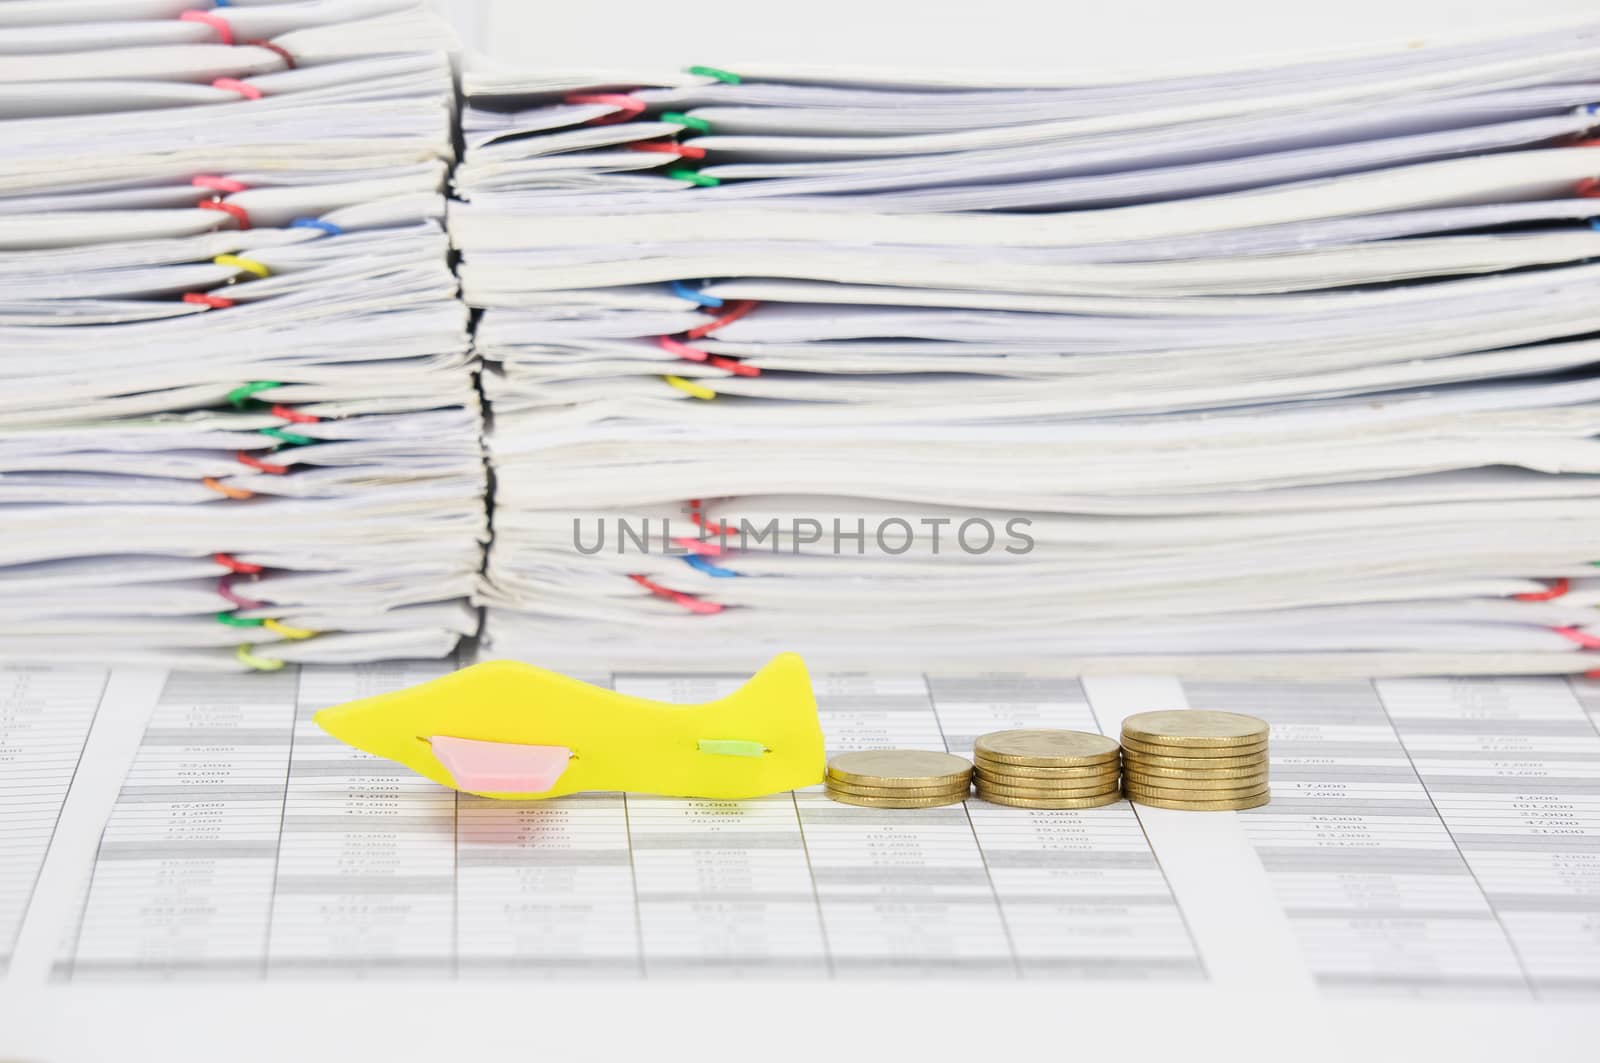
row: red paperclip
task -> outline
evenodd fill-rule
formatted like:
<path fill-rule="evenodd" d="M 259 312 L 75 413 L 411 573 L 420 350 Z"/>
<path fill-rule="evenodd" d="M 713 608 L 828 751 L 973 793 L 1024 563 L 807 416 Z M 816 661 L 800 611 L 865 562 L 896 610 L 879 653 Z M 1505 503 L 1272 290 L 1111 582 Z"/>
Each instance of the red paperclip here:
<path fill-rule="evenodd" d="M 1585 198 L 1595 198 L 1600 197 L 1600 178 L 1590 177 L 1578 180 L 1574 187 L 1574 192 L 1577 196 Z M 1600 139 L 1592 139 L 1577 140 L 1572 146 L 1583 147 L 1600 147 Z"/>
<path fill-rule="evenodd" d="M 264 48 L 277 54 L 283 59 L 288 69 L 294 69 L 298 66 L 295 57 L 286 49 L 271 41 L 263 39 L 251 39 L 243 42 L 247 45 Z"/>
<path fill-rule="evenodd" d="M 1515 600 L 1527 602 L 1540 602 L 1553 600 L 1562 597 L 1570 591 L 1570 580 L 1566 578 L 1559 578 L 1547 590 L 1540 592 L 1532 592 L 1514 595 Z"/>
<path fill-rule="evenodd" d="M 268 463 L 254 457 L 243 451 L 238 451 L 235 459 L 242 464 L 260 471 L 276 475 L 283 475 L 290 471 L 289 466 Z"/>
<path fill-rule="evenodd" d="M 746 377 L 760 377 L 760 368 L 748 365 L 738 360 L 718 355 L 710 355 L 707 360 L 708 364 L 737 376 Z"/>
<path fill-rule="evenodd" d="M 222 77 L 212 80 L 211 87 L 221 90 L 234 92 L 247 99 L 258 100 L 262 98 L 263 94 L 260 89 L 236 78 Z"/>
<path fill-rule="evenodd" d="M 212 559 L 233 573 L 248 575 L 258 574 L 264 570 L 264 566 L 241 562 L 227 553 L 214 553 Z"/>
<path fill-rule="evenodd" d="M 182 301 L 186 303 L 205 306 L 209 308 L 222 309 L 231 307 L 235 305 L 233 300 L 208 294 L 191 292 L 183 294 Z"/>
<path fill-rule="evenodd" d="M 615 124 L 630 121 L 645 111 L 646 104 L 629 94 L 611 93 L 576 93 L 565 96 L 565 102 L 570 105 L 605 105 L 620 109 L 618 113 L 604 115 L 589 119 L 584 125 L 600 125 Z"/>
<path fill-rule="evenodd" d="M 696 614 L 707 615 L 721 612 L 725 607 L 719 603 L 711 602 L 661 585 L 640 574 L 630 574 L 629 578 L 656 595 L 667 599 Z"/>
<path fill-rule="evenodd" d="M 196 204 L 196 208 L 220 211 L 234 218 L 241 230 L 248 230 L 252 228 L 249 216 L 243 207 L 216 199 L 201 200 Z"/>
<path fill-rule="evenodd" d="M 636 143 L 628 145 L 629 150 L 667 154 L 690 159 L 704 159 L 707 155 L 706 149 L 672 142 L 651 141 Z"/>
<path fill-rule="evenodd" d="M 710 356 L 706 352 L 683 344 L 667 336 L 660 336 L 657 343 L 665 350 L 687 361 L 702 363 L 706 362 Z"/>
<path fill-rule="evenodd" d="M 232 28 L 226 20 L 214 12 L 189 10 L 183 12 L 178 16 L 180 20 L 203 23 L 212 27 L 218 35 L 222 44 L 232 46 L 235 42 Z"/>
<path fill-rule="evenodd" d="M 702 512 L 703 502 L 699 499 L 690 499 L 689 504 L 689 518 L 694 524 L 710 534 L 721 536 L 726 534 L 730 531 L 726 526 L 718 522 L 707 520 Z"/>
<path fill-rule="evenodd" d="M 280 404 L 275 404 L 269 409 L 272 414 L 288 422 L 303 424 L 317 423 L 322 419 L 318 416 L 296 411 Z"/>
<path fill-rule="evenodd" d="M 699 339 L 745 316 L 757 307 L 758 302 L 754 300 L 740 300 L 729 305 L 713 320 L 689 330 L 684 334 L 687 339 Z"/>

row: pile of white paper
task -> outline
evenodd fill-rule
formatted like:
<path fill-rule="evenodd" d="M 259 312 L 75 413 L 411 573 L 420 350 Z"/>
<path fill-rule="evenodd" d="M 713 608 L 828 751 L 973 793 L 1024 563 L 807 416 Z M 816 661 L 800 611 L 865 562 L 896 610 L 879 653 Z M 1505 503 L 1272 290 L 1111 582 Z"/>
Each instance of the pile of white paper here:
<path fill-rule="evenodd" d="M 1581 671 L 1600 648 L 1600 555 L 1600 232 L 1595 232 L 1600 26 L 1175 74 L 1064 72 L 1058 80 L 800 69 L 533 72 L 470 69 L 450 226 L 467 303 L 484 309 L 478 330 L 496 481 L 495 540 L 481 594 L 493 649 L 548 660 L 748 663 L 771 648 L 799 649 L 829 663 L 1047 659 L 1076 668 L 1150 666 L 1301 672 Z"/>
<path fill-rule="evenodd" d="M 415 0 L 322 0 L 288 3 L 22 1 L 0 5 L 0 578 L 0 656 L 28 661 L 70 656 L 273 669 L 283 662 L 442 655 L 477 627 L 466 597 L 479 570 L 486 527 L 479 407 L 467 330 L 443 227 L 443 187 L 453 156 L 454 89 L 448 32 Z"/>

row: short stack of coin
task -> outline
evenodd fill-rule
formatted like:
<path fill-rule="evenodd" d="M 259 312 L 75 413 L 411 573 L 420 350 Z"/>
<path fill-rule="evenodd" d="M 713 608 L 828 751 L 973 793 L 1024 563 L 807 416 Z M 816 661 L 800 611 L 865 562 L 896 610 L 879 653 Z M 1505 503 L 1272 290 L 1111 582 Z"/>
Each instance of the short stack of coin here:
<path fill-rule="evenodd" d="M 969 796 L 973 766 L 964 758 L 946 753 L 903 749 L 848 752 L 835 756 L 827 764 L 825 782 L 827 797 L 842 803 L 866 807 L 889 808 L 928 808 L 959 803 Z"/>
<path fill-rule="evenodd" d="M 1080 809 L 1110 804 L 1120 800 L 1118 743 L 1099 734 L 1067 730 L 1037 729 L 993 732 L 979 737 L 973 746 L 977 796 L 996 804 L 1042 809 Z"/>
<path fill-rule="evenodd" d="M 1199 710 L 1140 712 L 1125 719 L 1122 732 L 1123 790 L 1131 801 L 1142 805 L 1194 811 L 1220 811 L 1250 809 L 1269 803 L 1268 723 L 1257 718 L 1228 712 Z"/>

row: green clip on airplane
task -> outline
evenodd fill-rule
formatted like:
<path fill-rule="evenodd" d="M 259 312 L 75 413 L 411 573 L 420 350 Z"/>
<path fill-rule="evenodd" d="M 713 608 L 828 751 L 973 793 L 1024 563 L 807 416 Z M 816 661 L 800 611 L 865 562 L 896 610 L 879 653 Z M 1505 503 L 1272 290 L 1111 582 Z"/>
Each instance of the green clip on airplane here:
<path fill-rule="evenodd" d="M 330 735 L 369 753 L 398 762 L 445 786 L 494 799 L 541 799 L 583 791 L 619 791 L 728 800 L 755 797 L 820 783 L 826 758 L 814 696 L 802 658 L 788 652 L 773 659 L 733 695 L 700 705 L 673 705 L 625 695 L 518 662 L 492 660 L 414 687 L 321 710 L 314 719 Z"/>

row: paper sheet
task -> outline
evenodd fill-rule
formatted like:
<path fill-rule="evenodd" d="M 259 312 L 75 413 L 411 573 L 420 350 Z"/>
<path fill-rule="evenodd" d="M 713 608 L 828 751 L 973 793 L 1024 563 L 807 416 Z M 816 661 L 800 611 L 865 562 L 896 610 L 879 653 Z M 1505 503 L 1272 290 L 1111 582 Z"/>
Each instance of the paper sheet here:
<path fill-rule="evenodd" d="M 68 672 L 16 668 L 0 671 L 0 973 L 7 967 L 49 846 L 105 686 L 107 674 L 99 669 Z"/>
<path fill-rule="evenodd" d="M 447 980 L 760 978 L 1063 979 L 1102 984 L 1174 984 L 1450 998 L 1468 994 L 1515 1000 L 1600 997 L 1600 682 L 1556 679 L 1359 681 L 1302 685 L 1002 676 L 820 675 L 815 680 L 830 751 L 899 745 L 969 753 L 975 735 L 1012 726 L 1058 726 L 1116 733 L 1123 715 L 1151 707 L 1222 707 L 1259 714 L 1273 723 L 1273 804 L 1247 813 L 1202 815 L 1119 805 L 1085 811 L 1029 811 L 986 804 L 897 812 L 834 805 L 816 789 L 734 804 L 598 793 L 543 803 L 499 803 L 457 794 L 333 742 L 309 721 L 321 706 L 427 679 L 447 666 L 424 663 L 351 667 L 310 666 L 269 675 L 170 674 L 135 683 L 115 672 L 10 670 L 0 673 L 0 748 L 6 879 L 0 941 L 18 941 L 10 983 L 365 978 Z M 617 689 L 664 700 L 697 701 L 732 690 L 739 676 L 612 676 Z M 17 932 L 36 879 L 29 926 Z"/>

